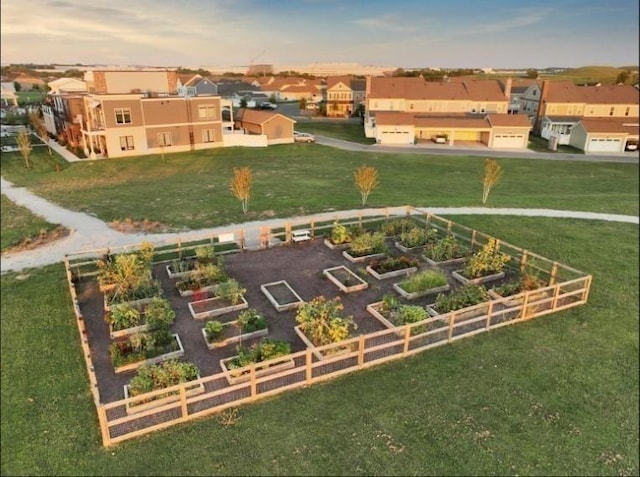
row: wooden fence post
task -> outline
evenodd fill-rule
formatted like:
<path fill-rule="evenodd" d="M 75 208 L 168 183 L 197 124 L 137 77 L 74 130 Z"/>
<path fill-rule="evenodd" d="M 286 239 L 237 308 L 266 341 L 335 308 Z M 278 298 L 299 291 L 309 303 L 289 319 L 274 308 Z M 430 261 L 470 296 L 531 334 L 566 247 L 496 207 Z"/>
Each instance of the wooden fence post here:
<path fill-rule="evenodd" d="M 552 265 L 551 275 L 550 276 L 549 285 L 553 285 L 555 284 L 557 280 L 558 262 L 554 261 Z"/>
<path fill-rule="evenodd" d="M 592 282 L 592 275 L 589 275 L 586 279 L 586 280 L 583 297 L 583 302 L 587 302 L 589 296 L 591 284 Z"/>
<path fill-rule="evenodd" d="M 178 240 L 178 258 L 181 259 L 182 257 L 182 241 L 180 237 Z"/>
<path fill-rule="evenodd" d="M 261 226 L 260 237 L 260 244 L 262 248 L 269 248 L 269 244 L 270 240 L 269 241 L 270 233 L 270 227 L 268 226 L 263 226 L 262 228 Z"/>
<path fill-rule="evenodd" d="M 245 247 L 246 245 L 245 240 L 244 229 L 240 229 L 238 233 L 240 247 L 242 251 L 245 251 Z"/>
<path fill-rule="evenodd" d="M 455 310 L 451 312 L 450 317 L 449 323 L 448 338 L 448 342 L 451 342 L 455 320 L 456 311 Z"/>
<path fill-rule="evenodd" d="M 365 342 L 365 338 L 364 334 L 359 336 L 358 345 L 358 368 L 362 368 L 364 364 L 364 354 Z"/>
<path fill-rule="evenodd" d="M 292 227 L 290 223 L 286 223 L 285 226 L 285 242 L 290 243 L 291 241 L 292 231 Z"/>
<path fill-rule="evenodd" d="M 560 293 L 560 284 L 556 284 L 555 288 L 554 289 L 554 294 L 552 302 L 552 311 L 555 312 L 557 305 L 558 298 Z"/>
<path fill-rule="evenodd" d="M 101 403 L 97 403 L 98 416 L 101 432 L 103 442 L 103 446 L 107 447 L 111 444 L 111 440 L 109 431 L 108 426 L 108 421 L 106 411 Z"/>
<path fill-rule="evenodd" d="M 180 388 L 180 397 L 182 418 L 183 420 L 187 420 L 189 415 L 188 410 L 186 399 L 187 398 L 186 393 L 186 385 L 183 384 Z"/>
<path fill-rule="evenodd" d="M 256 374 L 255 368 L 255 364 L 252 364 L 250 370 L 250 379 L 251 397 L 255 399 L 257 396 Z"/>
<path fill-rule="evenodd" d="M 451 234 L 452 225 L 452 221 L 449 220 L 447 224 L 447 235 L 450 236 Z"/>
<path fill-rule="evenodd" d="M 311 219 L 310 224 L 310 229 L 311 237 L 314 238 L 315 238 L 315 219 Z"/>
<path fill-rule="evenodd" d="M 528 252 L 527 250 L 523 250 L 522 256 L 520 262 L 520 271 L 523 272 L 526 266 L 528 258 Z"/>
<path fill-rule="evenodd" d="M 489 329 L 491 321 L 493 310 L 494 301 L 492 299 L 489 303 L 487 313 L 487 318 L 486 329 Z"/>
<path fill-rule="evenodd" d="M 403 355 L 406 355 L 408 352 L 410 340 L 410 331 L 411 329 L 409 324 L 406 324 L 405 327 L 404 339 L 403 350 Z"/>
<path fill-rule="evenodd" d="M 473 251 L 475 247 L 476 243 L 476 235 L 477 231 L 475 229 L 472 231 L 471 244 L 471 251 Z"/>
<path fill-rule="evenodd" d="M 528 319 L 528 315 L 527 310 L 529 298 L 529 291 L 525 291 L 524 294 L 522 309 L 521 314 L 521 318 L 523 321 Z"/>
<path fill-rule="evenodd" d="M 307 348 L 305 356 L 305 372 L 306 380 L 307 384 L 311 384 L 313 379 L 312 372 L 312 353 L 311 349 Z"/>

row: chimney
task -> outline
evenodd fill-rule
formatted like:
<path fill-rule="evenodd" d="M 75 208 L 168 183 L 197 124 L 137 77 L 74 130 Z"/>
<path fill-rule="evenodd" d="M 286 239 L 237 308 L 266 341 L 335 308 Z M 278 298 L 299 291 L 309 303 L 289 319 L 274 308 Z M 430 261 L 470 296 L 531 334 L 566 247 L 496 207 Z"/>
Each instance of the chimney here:
<path fill-rule="evenodd" d="M 542 119 L 544 115 L 546 108 L 546 99 L 548 94 L 550 83 L 548 79 L 544 79 L 542 85 L 539 102 L 533 129 L 536 134 L 540 135 L 541 131 L 541 127 Z"/>
<path fill-rule="evenodd" d="M 506 81 L 504 93 L 508 101 L 510 98 L 512 86 L 512 79 L 510 76 Z"/>

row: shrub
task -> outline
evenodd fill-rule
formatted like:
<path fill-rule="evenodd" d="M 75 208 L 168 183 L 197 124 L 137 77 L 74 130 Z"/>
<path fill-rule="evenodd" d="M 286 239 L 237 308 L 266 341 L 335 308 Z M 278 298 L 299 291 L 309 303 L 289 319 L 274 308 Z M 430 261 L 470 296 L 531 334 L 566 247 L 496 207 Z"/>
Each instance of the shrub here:
<path fill-rule="evenodd" d="M 380 260 L 372 260 L 369 265 L 373 270 L 380 274 L 389 272 L 418 266 L 418 261 L 404 255 L 397 257 L 386 257 Z"/>
<path fill-rule="evenodd" d="M 111 326 L 114 331 L 116 331 L 134 327 L 142 323 L 142 317 L 139 309 L 127 303 L 121 303 L 113 306 L 110 312 L 105 315 L 105 319 Z"/>
<path fill-rule="evenodd" d="M 198 379 L 199 371 L 195 364 L 188 362 L 180 362 L 176 360 L 168 360 L 158 364 L 142 366 L 135 377 L 131 379 L 129 386 L 129 392 L 130 396 L 136 396 L 142 394 L 176 385 L 181 383 Z"/>
<path fill-rule="evenodd" d="M 234 279 L 230 279 L 220 284 L 216 290 L 216 295 L 224 298 L 230 301 L 232 304 L 236 304 L 240 302 L 246 292 L 246 288 L 242 288 L 238 281 Z"/>
<path fill-rule="evenodd" d="M 267 323 L 265 317 L 256 310 L 252 308 L 243 310 L 238 317 L 238 323 L 243 333 L 249 333 L 267 328 Z"/>
<path fill-rule="evenodd" d="M 388 251 L 388 247 L 386 246 L 384 233 L 380 232 L 366 232 L 356 237 L 350 242 L 349 253 L 355 256 L 361 256 L 371 254 L 385 253 Z"/>
<path fill-rule="evenodd" d="M 216 320 L 212 320 L 207 322 L 204 328 L 206 336 L 208 341 L 213 341 L 220 337 L 221 337 L 223 330 L 223 326 L 221 322 Z"/>
<path fill-rule="evenodd" d="M 467 248 L 461 245 L 454 236 L 448 236 L 439 240 L 433 244 L 426 247 L 423 253 L 427 257 L 436 262 L 440 262 L 464 257 L 468 252 Z"/>
<path fill-rule="evenodd" d="M 381 229 L 383 233 L 387 236 L 397 236 L 415 227 L 415 223 L 413 220 L 406 218 L 397 218 L 388 220 L 382 224 Z"/>
<path fill-rule="evenodd" d="M 149 304 L 144 307 L 144 311 L 145 321 L 153 328 L 169 327 L 176 317 L 176 313 L 172 308 L 170 302 L 166 299 L 158 296 L 152 298 Z"/>
<path fill-rule="evenodd" d="M 425 270 L 414 275 L 398 284 L 400 287 L 408 293 L 413 293 L 423 291 L 434 288 L 443 286 L 447 284 L 447 277 L 443 272 L 435 270 Z"/>
<path fill-rule="evenodd" d="M 285 356 L 291 353 L 291 348 L 290 344 L 284 341 L 276 340 L 266 338 L 248 348 L 240 345 L 236 348 L 237 356 L 228 363 L 228 368 L 232 369 L 244 367 L 254 363 L 270 360 L 281 356 Z"/>
<path fill-rule="evenodd" d="M 331 232 L 330 239 L 333 244 L 341 244 L 351 242 L 352 238 L 350 233 L 346 226 L 342 225 L 337 222 L 335 222 L 332 228 Z"/>
<path fill-rule="evenodd" d="M 419 227 L 413 227 L 413 228 L 400 234 L 400 243 L 406 247 L 411 248 L 426 245 L 429 243 L 435 243 L 438 236 L 438 231 L 434 229 L 426 229 Z"/>

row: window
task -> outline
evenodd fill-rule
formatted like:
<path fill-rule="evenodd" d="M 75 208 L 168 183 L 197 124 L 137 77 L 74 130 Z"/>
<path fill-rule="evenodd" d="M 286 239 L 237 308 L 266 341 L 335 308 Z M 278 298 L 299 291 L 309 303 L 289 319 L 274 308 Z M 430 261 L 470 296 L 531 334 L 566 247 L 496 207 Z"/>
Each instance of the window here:
<path fill-rule="evenodd" d="M 170 132 L 163 132 L 157 134 L 158 144 L 158 146 L 162 147 L 165 146 L 170 146 L 172 145 L 171 134 Z"/>
<path fill-rule="evenodd" d="M 610 109 L 609 114 L 611 116 L 613 116 L 615 108 L 613 105 Z"/>
<path fill-rule="evenodd" d="M 132 150 L 134 149 L 134 145 L 133 136 L 122 136 L 118 139 L 120 139 L 120 146 L 122 151 L 128 150 Z"/>
<path fill-rule="evenodd" d="M 629 116 L 630 108 L 628 105 L 625 110 L 625 116 Z"/>
<path fill-rule="evenodd" d="M 199 111 L 199 118 L 202 119 L 215 119 L 216 117 L 216 107 L 212 105 L 202 105 L 198 107 Z"/>
<path fill-rule="evenodd" d="M 207 129 L 202 131 L 202 140 L 204 143 L 208 143 L 215 142 L 215 131 L 212 129 Z"/>
<path fill-rule="evenodd" d="M 116 121 L 117 124 L 129 124 L 132 122 L 131 119 L 131 109 L 129 108 L 116 108 L 114 109 Z"/>

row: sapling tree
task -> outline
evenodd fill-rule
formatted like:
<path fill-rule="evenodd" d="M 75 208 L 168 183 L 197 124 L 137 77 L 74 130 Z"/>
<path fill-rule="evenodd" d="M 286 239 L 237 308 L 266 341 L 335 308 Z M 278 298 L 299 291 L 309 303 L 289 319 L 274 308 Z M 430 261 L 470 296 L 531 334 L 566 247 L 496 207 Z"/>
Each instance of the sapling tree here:
<path fill-rule="evenodd" d="M 499 182 L 503 175 L 503 171 L 500 165 L 494 160 L 490 159 L 486 159 L 483 180 L 483 190 L 482 203 L 486 204 L 489 194 L 492 188 Z"/>
<path fill-rule="evenodd" d="M 362 206 L 364 206 L 370 193 L 379 185 L 378 172 L 374 167 L 365 166 L 363 165 L 354 172 L 354 176 L 355 184 L 361 194 L 362 202 Z"/>
<path fill-rule="evenodd" d="M 21 130 L 17 135 L 16 139 L 20 152 L 24 159 L 26 168 L 31 168 L 31 165 L 29 159 L 32 149 L 31 141 L 30 137 L 30 133 L 25 130 Z"/>
<path fill-rule="evenodd" d="M 48 131 L 45 124 L 43 120 L 40 116 L 38 112 L 31 112 L 29 115 L 29 121 L 38 136 L 46 143 L 48 148 L 48 152 L 51 157 L 52 151 L 49 141 L 49 136 Z"/>
<path fill-rule="evenodd" d="M 248 201 L 251 197 L 252 177 L 252 173 L 249 167 L 233 168 L 234 176 L 230 184 L 230 189 L 234 196 L 241 201 L 243 213 L 246 214 L 248 209 Z"/>

